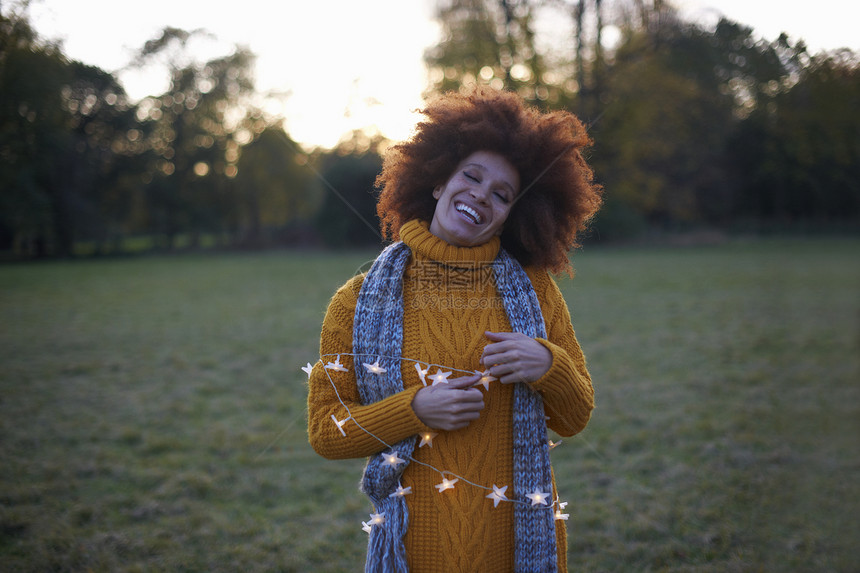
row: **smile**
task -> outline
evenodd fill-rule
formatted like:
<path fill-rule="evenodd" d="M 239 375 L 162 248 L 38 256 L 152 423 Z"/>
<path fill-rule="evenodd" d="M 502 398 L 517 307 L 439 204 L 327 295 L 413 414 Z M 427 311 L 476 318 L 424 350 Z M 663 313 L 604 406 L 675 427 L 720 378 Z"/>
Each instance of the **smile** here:
<path fill-rule="evenodd" d="M 476 224 L 481 224 L 483 220 L 479 213 L 470 207 L 466 205 L 461 203 L 457 203 L 454 208 L 459 212 L 465 215 L 469 218 Z"/>

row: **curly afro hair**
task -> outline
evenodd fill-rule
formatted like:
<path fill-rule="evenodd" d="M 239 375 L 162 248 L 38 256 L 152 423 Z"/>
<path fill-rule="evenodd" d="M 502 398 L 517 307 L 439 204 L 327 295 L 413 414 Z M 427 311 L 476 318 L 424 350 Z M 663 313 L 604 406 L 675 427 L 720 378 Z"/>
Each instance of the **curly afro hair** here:
<path fill-rule="evenodd" d="M 501 237 L 502 246 L 523 265 L 540 267 L 555 273 L 571 272 L 568 251 L 579 246 L 578 237 L 602 203 L 602 187 L 593 182 L 593 174 L 581 152 L 592 143 L 582 123 L 572 114 L 562 111 L 544 113 L 526 106 L 518 95 L 481 86 L 466 94 L 449 93 L 430 101 L 421 112 L 426 119 L 420 122 L 411 138 L 388 149 L 376 184 L 380 191 L 377 208 L 383 235 L 389 240 L 397 240 L 400 227 L 411 219 L 432 220 L 436 203 L 431 190 L 445 183 L 462 160 L 477 151 L 492 151 L 504 156 L 520 174 L 521 190 L 506 222 Z"/>

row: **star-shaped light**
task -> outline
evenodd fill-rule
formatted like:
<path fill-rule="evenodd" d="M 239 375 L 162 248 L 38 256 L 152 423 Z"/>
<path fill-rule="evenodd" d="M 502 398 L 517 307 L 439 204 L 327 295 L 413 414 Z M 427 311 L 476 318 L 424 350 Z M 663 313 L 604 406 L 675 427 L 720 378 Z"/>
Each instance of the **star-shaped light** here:
<path fill-rule="evenodd" d="M 343 436 L 346 436 L 345 430 L 343 429 L 343 425 L 349 420 L 351 416 L 346 417 L 342 420 L 338 420 L 334 414 L 332 414 L 331 417 L 340 431 Z"/>
<path fill-rule="evenodd" d="M 554 513 L 554 520 L 568 520 L 569 515 L 562 512 L 569 503 L 560 501 L 559 497 L 557 496 L 554 502 L 556 509 Z"/>
<path fill-rule="evenodd" d="M 370 521 L 366 523 L 372 527 L 376 525 L 382 525 L 385 521 L 384 512 L 380 513 L 376 513 L 370 514 Z"/>
<path fill-rule="evenodd" d="M 482 376 L 479 381 L 475 384 L 481 384 L 485 386 L 485 390 L 489 391 L 489 383 L 498 379 L 489 374 L 489 371 L 475 371 L 475 374 Z"/>
<path fill-rule="evenodd" d="M 447 378 L 453 373 L 451 372 L 442 372 L 440 368 L 435 374 L 429 377 L 433 381 L 432 385 L 434 386 L 438 384 L 445 383 L 447 384 L 448 382 Z"/>
<path fill-rule="evenodd" d="M 419 444 L 419 448 L 425 446 L 423 445 L 428 445 L 432 448 L 432 440 L 439 434 L 434 432 L 423 432 L 420 434 L 421 440 Z"/>
<path fill-rule="evenodd" d="M 398 457 L 397 452 L 393 452 L 391 453 L 385 453 L 381 454 L 384 459 L 383 466 L 391 466 L 395 467 L 400 464 L 406 461 Z"/>
<path fill-rule="evenodd" d="M 304 372 L 305 371 L 308 376 L 308 378 L 310 378 L 313 367 L 309 361 L 306 366 L 301 368 Z"/>
<path fill-rule="evenodd" d="M 363 363 L 363 365 L 370 373 L 378 375 L 386 372 L 388 370 L 379 365 L 378 358 L 373 364 Z"/>
<path fill-rule="evenodd" d="M 372 525 L 367 522 L 362 521 L 362 530 L 369 534 L 370 533 L 372 529 Z"/>
<path fill-rule="evenodd" d="M 401 497 L 412 493 L 412 487 L 410 486 L 403 488 L 401 484 L 398 484 L 397 490 L 390 494 L 388 498 Z"/>
<path fill-rule="evenodd" d="M 325 366 L 326 369 L 342 372 L 346 372 L 348 371 L 340 362 L 340 355 L 337 355 L 336 360 L 333 364 L 330 360 Z"/>
<path fill-rule="evenodd" d="M 549 450 L 551 450 L 558 446 L 560 443 L 561 445 L 561 440 L 558 442 L 554 442 L 553 440 L 549 439 L 548 442 L 548 446 Z"/>
<path fill-rule="evenodd" d="M 532 502 L 532 506 L 540 504 L 543 505 L 547 505 L 547 499 L 551 494 L 538 491 L 534 491 L 536 492 L 525 494 Z"/>
<path fill-rule="evenodd" d="M 486 497 L 493 500 L 494 504 L 494 508 L 498 506 L 499 502 L 504 501 L 509 501 L 505 494 L 506 490 L 508 486 L 500 488 L 494 484 L 493 487 L 493 492 L 484 497 Z"/>
<path fill-rule="evenodd" d="M 422 368 L 421 364 L 416 362 L 415 367 L 418 373 L 420 380 L 425 387 L 427 384 L 426 379 L 427 373 L 428 375 L 429 367 L 426 369 Z"/>
<path fill-rule="evenodd" d="M 436 487 L 440 493 L 448 489 L 453 489 L 455 484 L 459 481 L 459 478 L 449 479 L 444 477 L 443 480 L 440 484 L 433 486 Z"/>

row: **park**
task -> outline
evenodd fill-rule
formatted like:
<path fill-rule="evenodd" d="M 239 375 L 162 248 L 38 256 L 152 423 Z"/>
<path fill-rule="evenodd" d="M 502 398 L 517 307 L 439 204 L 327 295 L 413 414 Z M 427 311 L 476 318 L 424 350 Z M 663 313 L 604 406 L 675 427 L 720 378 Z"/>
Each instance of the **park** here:
<path fill-rule="evenodd" d="M 381 248 L 375 181 L 392 141 L 373 128 L 354 130 L 332 148 L 305 146 L 285 129 L 284 118 L 269 113 L 254 85 L 254 54 L 244 46 L 203 61 L 188 47 L 207 32 L 166 26 L 134 53 L 129 68 L 166 61 L 167 90 L 133 101 L 115 73 L 68 58 L 61 43 L 40 37 L 27 18 L 28 1 L 3 3 L 0 22 L 0 572 L 86 571 L 333 572 L 361 570 L 369 538 L 361 526 L 373 509 L 357 487 L 365 459 L 328 461 L 308 444 L 308 365 L 319 361 L 321 323 L 335 289 L 369 267 Z M 814 53 L 788 34 L 768 41 L 743 24 L 722 18 L 711 28 L 684 21 L 668 2 L 563 2 L 460 0 L 438 3 L 439 44 L 425 50 L 428 97 L 478 84 L 519 94 L 532 107 L 576 113 L 594 140 L 586 156 L 603 191 L 603 206 L 570 256 L 575 276 L 556 276 L 593 379 L 596 407 L 585 431 L 556 442 L 550 456 L 567 517 L 569 571 L 704 572 L 858 571 L 860 434 L 860 146 L 860 58 L 848 48 Z M 531 27 L 544 10 L 561 10 L 577 40 L 568 54 L 553 53 Z M 618 42 L 606 48 L 599 38 L 613 25 Z"/>
<path fill-rule="evenodd" d="M 364 460 L 331 462 L 317 456 L 307 443 L 305 363 L 317 361 L 319 325 L 332 292 L 376 253 L 286 252 L 249 255 L 211 254 L 8 265 L 0 268 L 1 363 L 0 568 L 5 571 L 354 571 L 361 567 L 367 538 L 361 527 L 371 508 L 356 486 Z M 856 565 L 858 430 L 858 246 L 857 239 L 735 239 L 718 244 L 587 248 L 574 254 L 575 279 L 559 278 L 594 379 L 597 407 L 586 431 L 554 448 L 552 455 L 560 490 L 569 501 L 569 562 L 571 571 L 852 571 Z"/>

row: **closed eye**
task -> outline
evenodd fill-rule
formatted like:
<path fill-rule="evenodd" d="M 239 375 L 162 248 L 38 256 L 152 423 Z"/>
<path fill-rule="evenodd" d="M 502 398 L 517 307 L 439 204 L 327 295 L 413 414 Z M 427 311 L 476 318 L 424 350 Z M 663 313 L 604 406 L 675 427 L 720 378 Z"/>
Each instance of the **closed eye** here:
<path fill-rule="evenodd" d="M 506 194 L 498 192 L 494 193 L 494 195 L 500 200 L 504 203 L 506 204 L 510 203 L 510 200 Z"/>
<path fill-rule="evenodd" d="M 475 182 L 479 182 L 479 179 L 474 175 L 469 172 L 465 171 L 463 173 L 466 178 L 470 180 Z"/>

